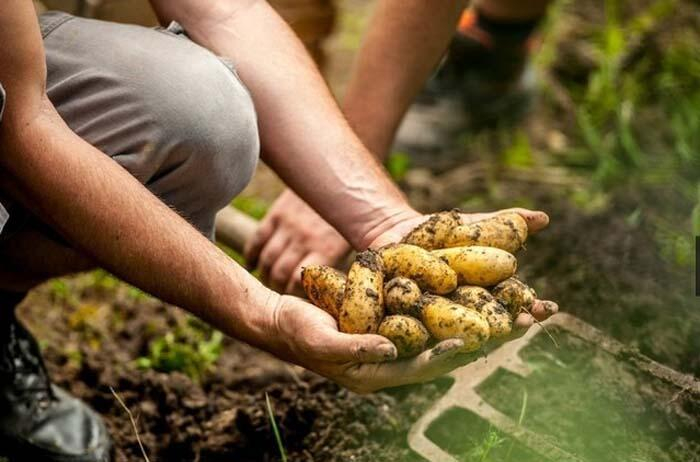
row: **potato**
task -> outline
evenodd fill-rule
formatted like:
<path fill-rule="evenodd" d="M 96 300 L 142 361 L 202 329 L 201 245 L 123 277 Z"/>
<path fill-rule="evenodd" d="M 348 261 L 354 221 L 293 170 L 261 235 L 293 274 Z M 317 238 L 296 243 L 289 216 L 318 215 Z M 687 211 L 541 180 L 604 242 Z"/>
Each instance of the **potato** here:
<path fill-rule="evenodd" d="M 531 308 L 536 298 L 536 294 L 534 290 L 515 277 L 511 277 L 501 282 L 492 289 L 492 295 L 515 317 L 522 311 L 529 311 Z"/>
<path fill-rule="evenodd" d="M 307 296 L 312 303 L 330 314 L 337 320 L 342 303 L 347 279 L 345 275 L 333 268 L 321 265 L 312 265 L 302 269 L 302 286 Z"/>
<path fill-rule="evenodd" d="M 460 286 L 450 295 L 450 299 L 468 308 L 474 309 L 483 315 L 488 321 L 490 328 L 490 338 L 497 338 L 509 335 L 512 329 L 512 324 L 513 320 L 509 312 L 499 303 L 495 299 L 489 291 L 482 287 L 476 286 Z"/>
<path fill-rule="evenodd" d="M 460 215 L 456 209 L 451 211 L 441 212 L 431 215 L 429 219 L 418 226 L 405 236 L 402 242 L 408 244 L 416 245 L 425 249 L 430 250 L 446 247 L 444 244 L 452 230 L 462 224 Z"/>
<path fill-rule="evenodd" d="M 385 307 L 388 313 L 395 315 L 404 314 L 416 317 L 420 317 L 420 307 L 419 302 L 421 295 L 421 291 L 418 285 L 410 279 L 402 277 L 395 277 L 385 284 L 384 289 L 384 297 Z"/>
<path fill-rule="evenodd" d="M 428 332 L 424 325 L 417 319 L 413 317 L 404 315 L 389 315 L 381 323 L 378 329 L 378 334 L 388 338 L 396 346 L 399 358 L 414 356 L 418 354 L 424 350 L 430 337 Z"/>
<path fill-rule="evenodd" d="M 497 338 L 509 335 L 512 329 L 513 320 L 509 312 L 498 302 L 494 298 L 489 291 L 482 287 L 476 286 L 460 286 L 450 295 L 450 299 L 459 304 L 477 311 L 483 315 L 488 321 L 490 328 L 490 338 Z"/>
<path fill-rule="evenodd" d="M 367 250 L 358 254 L 349 271 L 342 303 L 340 308 L 338 322 L 340 331 L 347 333 L 376 333 L 384 314 L 383 295 L 383 284 L 384 276 L 381 258 L 378 253 L 372 250 Z"/>
<path fill-rule="evenodd" d="M 450 296 L 449 298 L 457 303 L 468 307 L 471 306 L 480 307 L 486 303 L 491 302 L 495 300 L 491 293 L 486 289 L 480 286 L 462 285 L 457 288 Z"/>
<path fill-rule="evenodd" d="M 445 249 L 433 250 L 431 254 L 442 259 L 457 273 L 460 284 L 468 284 L 482 286 L 492 286 L 510 277 L 516 272 L 517 262 L 513 255 L 503 250 L 491 247 L 472 246 L 470 247 L 457 247 Z"/>
<path fill-rule="evenodd" d="M 424 324 L 433 337 L 439 340 L 443 340 L 451 338 L 458 338 L 463 340 L 464 344 L 462 351 L 467 352 L 478 350 L 488 339 L 490 334 L 490 327 L 485 317 L 476 311 L 458 304 L 443 297 L 431 295 L 423 295 L 421 300 L 422 308 L 422 319 Z"/>
<path fill-rule="evenodd" d="M 519 214 L 514 212 L 507 212 L 487 219 L 455 227 L 446 235 L 445 239 L 440 247 L 480 246 L 495 247 L 513 253 L 522 247 L 528 235 L 527 221 Z"/>
<path fill-rule="evenodd" d="M 457 274 L 443 261 L 429 252 L 417 246 L 406 244 L 393 244 L 380 249 L 384 267 L 388 277 L 402 276 L 414 280 L 421 289 L 437 294 L 446 294 L 454 290 L 457 285 Z"/>

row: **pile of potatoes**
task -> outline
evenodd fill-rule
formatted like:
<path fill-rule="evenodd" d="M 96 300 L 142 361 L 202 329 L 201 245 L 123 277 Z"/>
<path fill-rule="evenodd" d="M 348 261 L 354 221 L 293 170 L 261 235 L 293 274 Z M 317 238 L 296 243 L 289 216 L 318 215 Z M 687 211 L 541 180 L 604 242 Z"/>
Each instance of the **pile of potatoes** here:
<path fill-rule="evenodd" d="M 390 245 L 377 250 L 367 250 L 358 254 L 347 275 L 327 266 L 310 266 L 303 269 L 302 276 L 303 287 L 310 300 L 335 318 L 342 333 L 375 333 L 390 339 L 396 346 L 400 357 L 414 356 L 425 350 L 431 342 L 460 337 L 464 343 L 463 352 L 477 351 L 489 339 L 507 336 L 511 331 L 514 319 L 521 311 L 529 311 L 536 297 L 535 292 L 514 276 L 518 264 L 512 253 L 523 247 L 529 229 L 523 217 L 516 213 L 504 213 L 478 222 L 463 224 L 457 211 L 438 213 L 409 233 L 401 243 Z"/>

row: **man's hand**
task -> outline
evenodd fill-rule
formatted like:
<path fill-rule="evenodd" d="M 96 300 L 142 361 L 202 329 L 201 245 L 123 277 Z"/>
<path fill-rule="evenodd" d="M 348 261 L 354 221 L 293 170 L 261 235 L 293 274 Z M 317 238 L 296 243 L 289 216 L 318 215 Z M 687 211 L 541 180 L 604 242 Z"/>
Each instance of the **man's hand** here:
<path fill-rule="evenodd" d="M 390 387 L 428 381 L 441 376 L 460 366 L 477 358 L 478 354 L 458 354 L 463 342 L 458 339 L 445 340 L 414 358 L 395 361 L 396 349 L 390 341 L 382 336 L 370 334 L 363 335 L 339 333 L 335 320 L 324 311 L 296 297 L 281 296 L 277 305 L 275 320 L 270 338 L 279 342 L 271 347 L 271 352 L 281 358 L 297 364 L 330 379 L 355 392 L 367 393 Z"/>
<path fill-rule="evenodd" d="M 247 243 L 244 255 L 250 266 L 259 268 L 264 282 L 276 291 L 291 294 L 302 294 L 300 276 L 302 267 L 316 264 L 334 266 L 351 250 L 350 244 L 330 225 L 290 190 L 286 190 L 276 201 L 261 223 L 254 238 Z"/>

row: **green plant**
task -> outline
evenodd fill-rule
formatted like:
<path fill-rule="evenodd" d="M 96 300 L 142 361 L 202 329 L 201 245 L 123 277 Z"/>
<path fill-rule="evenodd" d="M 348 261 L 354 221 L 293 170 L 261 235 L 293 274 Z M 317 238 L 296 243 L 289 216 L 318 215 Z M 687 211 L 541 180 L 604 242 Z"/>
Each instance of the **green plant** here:
<path fill-rule="evenodd" d="M 270 205 L 267 201 L 255 196 L 247 196 L 239 195 L 233 199 L 232 204 L 235 208 L 258 220 L 262 219 L 269 209 Z"/>
<path fill-rule="evenodd" d="M 136 363 L 139 368 L 146 369 L 152 369 L 163 372 L 180 371 L 198 382 L 209 371 L 218 359 L 222 351 L 223 334 L 218 331 L 212 331 L 195 318 L 188 318 L 187 322 L 162 336 L 150 341 L 148 349 L 148 355 L 137 359 Z"/>
<path fill-rule="evenodd" d="M 409 170 L 411 166 L 411 160 L 408 154 L 401 152 L 392 152 L 386 160 L 385 164 L 388 171 L 392 178 L 396 181 L 401 181 Z"/>
<path fill-rule="evenodd" d="M 277 426 L 270 400 L 269 395 L 265 392 L 266 403 L 268 415 L 280 454 L 282 462 L 287 462 L 287 458 L 285 449 L 282 440 L 281 435 Z"/>

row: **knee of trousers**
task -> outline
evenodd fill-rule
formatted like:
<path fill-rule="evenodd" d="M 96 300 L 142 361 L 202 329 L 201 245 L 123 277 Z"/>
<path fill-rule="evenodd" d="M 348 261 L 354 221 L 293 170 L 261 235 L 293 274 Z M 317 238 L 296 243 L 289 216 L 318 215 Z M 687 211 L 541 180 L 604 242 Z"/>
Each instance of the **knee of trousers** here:
<path fill-rule="evenodd" d="M 250 94 L 231 66 L 206 50 L 181 37 L 169 44 L 174 58 L 165 63 L 150 63 L 140 66 L 140 98 L 150 115 L 152 153 L 138 156 L 136 162 L 145 162 L 147 169 L 158 166 L 146 184 L 157 195 L 207 236 L 212 238 L 216 213 L 227 205 L 250 182 L 258 161 L 260 146 L 256 112 Z"/>
<path fill-rule="evenodd" d="M 64 119 L 77 134 L 112 157 L 165 202 L 179 212 L 204 233 L 210 235 L 215 213 L 243 189 L 252 177 L 259 154 L 257 118 L 250 94 L 232 68 L 215 55 L 180 35 L 133 26 L 75 18 L 54 31 L 46 38 L 49 95 Z"/>
<path fill-rule="evenodd" d="M 157 194 L 164 192 L 162 182 L 167 183 L 167 176 L 180 176 L 171 183 L 180 186 L 181 191 L 172 191 L 176 209 L 180 208 L 185 216 L 206 233 L 210 233 L 215 214 L 229 203 L 250 182 L 258 161 L 260 148 L 256 111 L 249 93 L 233 70 L 205 51 L 203 56 L 193 56 L 191 64 L 195 69 L 180 70 L 166 77 L 150 96 L 159 107 L 155 119 L 161 139 L 158 145 L 168 153 L 170 158 L 164 162 L 166 174 L 154 181 L 152 186 Z"/>

